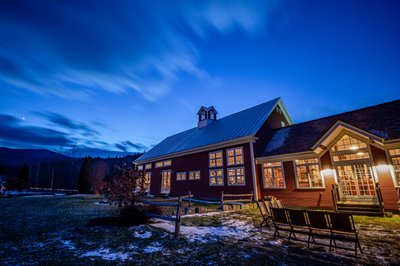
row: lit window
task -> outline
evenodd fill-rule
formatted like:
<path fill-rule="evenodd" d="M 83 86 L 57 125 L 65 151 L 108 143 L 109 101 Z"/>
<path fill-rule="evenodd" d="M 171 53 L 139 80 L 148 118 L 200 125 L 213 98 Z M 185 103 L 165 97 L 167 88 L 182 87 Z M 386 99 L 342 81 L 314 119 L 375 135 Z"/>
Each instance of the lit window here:
<path fill-rule="evenodd" d="M 223 169 L 217 169 L 213 170 L 210 170 L 209 173 L 209 182 L 210 186 L 222 186 L 223 184 Z"/>
<path fill-rule="evenodd" d="M 215 152 L 210 152 L 209 155 L 209 167 L 218 167 L 223 166 L 223 161 L 222 156 L 223 158 L 222 151 L 217 151 Z"/>
<path fill-rule="evenodd" d="M 228 149 L 227 152 L 227 165 L 234 165 L 243 164 L 243 149 L 242 147 L 238 147 L 236 148 Z"/>
<path fill-rule="evenodd" d="M 320 173 L 320 169 L 318 159 L 308 159 L 304 160 L 295 160 L 297 179 L 298 188 L 324 188 L 324 186 L 322 178 Z"/>
<path fill-rule="evenodd" d="M 137 168 L 139 171 L 143 170 L 143 165 L 138 165 Z"/>
<path fill-rule="evenodd" d="M 285 188 L 285 180 L 283 175 L 282 164 L 281 162 L 275 162 L 273 163 L 263 163 L 263 168 L 264 188 Z"/>
<path fill-rule="evenodd" d="M 171 166 L 171 160 L 167 160 L 165 161 L 160 161 L 155 163 L 155 167 L 157 168 Z"/>
<path fill-rule="evenodd" d="M 178 172 L 176 175 L 176 179 L 177 181 L 181 181 L 186 180 L 186 172 Z"/>
<path fill-rule="evenodd" d="M 395 185 L 400 186 L 400 149 L 392 149 L 394 150 L 389 150 L 389 151 L 391 158 L 392 164 L 394 169 L 395 179 L 397 183 L 397 184 Z"/>
<path fill-rule="evenodd" d="M 146 192 L 149 192 L 150 190 L 151 174 L 150 172 L 146 172 L 145 174 L 144 187 Z"/>
<path fill-rule="evenodd" d="M 228 185 L 245 185 L 245 180 L 244 167 L 239 167 L 241 168 L 228 168 Z"/>
<path fill-rule="evenodd" d="M 354 151 L 360 149 L 367 148 L 367 144 L 357 139 L 347 135 L 344 135 L 334 146 L 332 149 L 334 153 L 335 152 L 348 150 L 352 150 Z"/>
<path fill-rule="evenodd" d="M 189 173 L 189 180 L 200 180 L 200 171 L 192 171 L 190 172 Z"/>
<path fill-rule="evenodd" d="M 152 168 L 152 164 L 150 163 L 146 164 L 145 165 L 145 169 L 151 169 Z"/>

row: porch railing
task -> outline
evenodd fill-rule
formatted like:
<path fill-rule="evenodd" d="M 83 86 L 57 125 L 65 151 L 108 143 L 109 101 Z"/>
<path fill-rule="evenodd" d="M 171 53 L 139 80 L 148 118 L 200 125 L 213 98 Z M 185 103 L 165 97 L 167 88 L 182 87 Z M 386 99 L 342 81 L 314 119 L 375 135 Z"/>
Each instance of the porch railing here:
<path fill-rule="evenodd" d="M 379 205 L 380 212 L 383 217 L 384 214 L 384 204 L 382 195 L 380 185 L 378 181 L 375 185 L 375 188 L 378 201 Z"/>
<path fill-rule="evenodd" d="M 337 203 L 340 199 L 339 192 L 338 184 L 334 183 L 336 184 L 332 184 L 332 188 L 331 192 L 333 201 L 334 209 L 335 212 L 339 211 L 338 210 Z"/>

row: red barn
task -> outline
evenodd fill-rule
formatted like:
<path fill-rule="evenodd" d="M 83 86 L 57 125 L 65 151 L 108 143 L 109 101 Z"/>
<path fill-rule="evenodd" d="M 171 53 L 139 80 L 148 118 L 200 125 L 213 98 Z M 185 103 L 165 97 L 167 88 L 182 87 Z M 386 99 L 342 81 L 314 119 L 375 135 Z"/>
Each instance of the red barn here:
<path fill-rule="evenodd" d="M 151 181 L 150 190 L 152 194 L 164 193 L 174 195 L 187 194 L 190 190 L 196 197 L 214 199 L 218 198 L 222 191 L 229 194 L 254 192 L 256 198 L 273 195 L 281 199 L 287 206 L 323 207 L 347 210 L 375 211 L 381 209 L 399 209 L 400 173 L 400 100 L 390 102 L 297 124 L 293 123 L 281 99 L 281 97 L 222 118 L 217 118 L 218 113 L 214 107 L 201 107 L 198 113 L 198 126 L 167 138 L 137 159 L 134 163 L 144 170 Z"/>

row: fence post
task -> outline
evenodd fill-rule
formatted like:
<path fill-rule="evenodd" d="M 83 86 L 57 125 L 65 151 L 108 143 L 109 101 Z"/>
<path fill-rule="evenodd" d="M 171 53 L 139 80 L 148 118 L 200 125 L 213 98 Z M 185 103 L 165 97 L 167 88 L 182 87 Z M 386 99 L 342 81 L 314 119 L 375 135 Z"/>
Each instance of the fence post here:
<path fill-rule="evenodd" d="M 190 190 L 188 194 L 189 198 L 189 203 L 188 207 L 191 208 L 191 192 Z"/>
<path fill-rule="evenodd" d="M 220 206 L 220 207 L 223 211 L 223 205 L 224 193 L 225 192 L 221 191 Z"/>
<path fill-rule="evenodd" d="M 181 212 L 181 202 L 182 204 L 181 196 L 179 196 L 178 199 L 177 210 L 176 214 L 175 229 L 175 237 L 178 237 L 180 232 L 180 228 Z"/>

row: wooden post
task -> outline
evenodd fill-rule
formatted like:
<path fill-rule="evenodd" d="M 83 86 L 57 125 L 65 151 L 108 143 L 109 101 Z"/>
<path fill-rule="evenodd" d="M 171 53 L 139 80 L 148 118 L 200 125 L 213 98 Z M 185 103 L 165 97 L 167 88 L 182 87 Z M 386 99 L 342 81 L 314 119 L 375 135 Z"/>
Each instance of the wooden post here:
<path fill-rule="evenodd" d="M 225 192 L 221 191 L 220 206 L 221 210 L 223 210 L 223 205 L 224 193 Z"/>
<path fill-rule="evenodd" d="M 188 206 L 190 209 L 191 205 L 191 192 L 190 190 L 188 194 L 189 198 L 189 204 Z"/>
<path fill-rule="evenodd" d="M 322 192 L 319 192 L 319 196 L 317 206 L 319 207 L 320 206 L 323 194 Z"/>
<path fill-rule="evenodd" d="M 182 203 L 181 196 L 179 196 L 178 199 L 177 210 L 176 214 L 175 229 L 175 237 L 178 237 L 180 232 L 180 228 L 181 212 L 181 207 Z"/>

